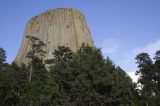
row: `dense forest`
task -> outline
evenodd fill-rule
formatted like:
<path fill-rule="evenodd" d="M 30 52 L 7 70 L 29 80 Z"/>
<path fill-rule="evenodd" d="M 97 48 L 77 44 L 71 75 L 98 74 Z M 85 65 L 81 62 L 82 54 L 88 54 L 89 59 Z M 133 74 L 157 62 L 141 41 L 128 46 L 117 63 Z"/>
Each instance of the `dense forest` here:
<path fill-rule="evenodd" d="M 138 83 L 133 83 L 131 79 L 124 70 L 119 67 L 115 65 L 109 57 L 105 59 L 102 54 L 100 49 L 94 47 L 90 47 L 83 44 L 80 48 L 76 53 L 72 52 L 68 47 L 60 46 L 54 51 L 53 55 L 54 59 L 45 60 L 46 52 L 42 49 L 45 45 L 39 38 L 33 37 L 28 37 L 31 43 L 31 51 L 28 52 L 26 58 L 30 61 L 26 65 L 24 64 L 18 65 L 14 62 L 10 64 L 6 63 L 6 53 L 4 49 L 0 47 L 0 106 L 160 106 L 160 49 L 155 54 L 154 60 L 151 59 L 148 53 L 141 53 L 136 55 L 135 60 L 138 66 L 138 71 L 134 74 L 139 75 Z"/>

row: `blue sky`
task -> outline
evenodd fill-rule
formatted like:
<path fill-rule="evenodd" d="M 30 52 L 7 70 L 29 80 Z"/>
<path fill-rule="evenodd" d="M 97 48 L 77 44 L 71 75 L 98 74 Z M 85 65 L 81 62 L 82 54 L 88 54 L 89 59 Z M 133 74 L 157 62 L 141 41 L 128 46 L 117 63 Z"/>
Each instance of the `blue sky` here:
<path fill-rule="evenodd" d="M 0 47 L 4 48 L 7 52 L 7 62 L 11 62 L 15 57 L 20 47 L 21 42 L 25 27 L 26 23 L 30 18 L 43 12 L 49 9 L 52 9 L 60 7 L 66 7 L 75 8 L 81 11 L 85 16 L 89 27 L 92 34 L 92 37 L 96 46 L 102 48 L 103 53 L 105 57 L 108 56 L 113 60 L 116 65 L 120 65 L 122 68 L 128 72 L 132 72 L 136 70 L 136 67 L 134 58 L 137 53 L 142 52 L 149 52 L 152 57 L 156 49 L 160 49 L 160 0 L 0 0 Z"/>

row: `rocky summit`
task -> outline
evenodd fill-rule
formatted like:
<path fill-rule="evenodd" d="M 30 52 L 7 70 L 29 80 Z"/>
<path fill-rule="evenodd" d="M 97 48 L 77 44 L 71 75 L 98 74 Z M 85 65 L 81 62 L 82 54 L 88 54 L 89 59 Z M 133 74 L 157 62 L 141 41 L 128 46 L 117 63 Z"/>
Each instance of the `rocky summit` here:
<path fill-rule="evenodd" d="M 86 22 L 84 15 L 79 11 L 75 9 L 69 8 L 59 8 L 55 9 L 52 9 L 40 14 L 36 16 L 31 18 L 27 24 L 25 30 L 23 37 L 23 38 L 20 49 L 15 60 L 18 64 L 25 63 L 27 63 L 26 55 L 29 51 L 31 49 L 29 43 L 28 38 L 27 40 L 26 36 L 33 36 L 37 37 L 46 44 L 46 47 L 44 49 L 47 53 L 46 58 L 48 59 L 53 58 L 52 52 L 59 46 L 65 46 L 69 47 L 72 51 L 76 52 L 82 44 L 82 43 L 86 44 L 90 46 L 93 46 L 94 44 L 91 37 L 91 34 L 87 25 Z"/>

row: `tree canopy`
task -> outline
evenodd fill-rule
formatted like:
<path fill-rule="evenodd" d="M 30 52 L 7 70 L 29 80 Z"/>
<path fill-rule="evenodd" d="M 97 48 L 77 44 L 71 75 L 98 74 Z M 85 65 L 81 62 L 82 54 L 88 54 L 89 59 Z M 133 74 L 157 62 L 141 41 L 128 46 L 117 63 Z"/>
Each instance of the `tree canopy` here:
<path fill-rule="evenodd" d="M 6 52 L 0 47 L 0 105 L 3 106 L 160 106 L 159 98 L 160 100 L 160 49 L 155 53 L 154 62 L 150 57 L 148 53 L 141 53 L 136 56 L 136 62 L 138 65 L 138 69 L 135 73 L 140 76 L 138 82 L 139 83 L 133 83 L 131 79 L 124 70 L 120 67 L 115 65 L 109 57 L 105 59 L 102 54 L 100 49 L 94 47 L 90 47 L 83 44 L 77 52 L 72 52 L 68 47 L 60 46 L 53 52 L 53 59 L 45 60 L 46 51 L 42 50 L 45 45 L 39 38 L 27 36 L 30 42 L 31 50 L 27 53 L 27 57 L 29 61 L 29 63 L 25 65 L 24 64 L 18 65 L 14 62 L 10 64 L 6 64 Z M 137 90 L 137 84 L 142 84 L 141 85 L 141 89 Z"/>
<path fill-rule="evenodd" d="M 78 52 L 74 55 L 72 59 L 67 59 L 69 60 L 64 59 L 60 61 L 57 62 L 56 65 L 53 65 L 50 70 L 51 80 L 52 87 L 51 100 L 54 105 L 71 106 L 103 106 L 109 105 L 107 106 L 133 105 L 134 103 L 134 97 L 133 95 L 134 91 L 134 87 L 132 81 L 128 75 L 119 67 L 116 67 L 108 57 L 108 59 L 104 59 L 101 53 L 100 49 L 90 47 L 86 46 L 82 46 Z M 57 51 L 61 51 L 63 50 L 59 50 Z M 71 55 L 73 55 L 72 52 Z M 58 48 L 61 49 L 63 48 Z"/>

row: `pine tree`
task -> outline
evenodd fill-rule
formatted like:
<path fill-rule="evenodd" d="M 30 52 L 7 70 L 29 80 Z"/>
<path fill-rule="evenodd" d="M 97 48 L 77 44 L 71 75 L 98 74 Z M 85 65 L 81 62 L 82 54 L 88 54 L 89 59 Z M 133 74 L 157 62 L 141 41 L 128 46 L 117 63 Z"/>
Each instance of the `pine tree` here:
<path fill-rule="evenodd" d="M 29 64 L 28 62 L 30 70 L 29 75 L 29 81 L 30 83 L 32 79 L 32 75 L 34 68 L 35 66 L 36 68 L 36 63 L 39 59 L 43 59 L 45 57 L 46 51 L 43 50 L 43 48 L 45 45 L 39 38 L 32 36 L 26 36 L 26 39 L 27 37 L 31 46 L 31 50 L 28 52 L 26 57 L 31 60 L 30 61 Z"/>
<path fill-rule="evenodd" d="M 136 62 L 138 65 L 139 70 L 135 73 L 140 76 L 139 81 L 138 79 L 138 84 L 139 82 L 142 86 L 141 91 L 141 95 L 143 99 L 146 106 L 152 105 L 154 103 L 151 103 L 152 95 L 155 91 L 154 90 L 153 77 L 154 73 L 153 69 L 154 71 L 154 66 L 152 61 L 149 55 L 147 54 L 149 53 L 141 53 L 137 55 L 136 58 Z"/>
<path fill-rule="evenodd" d="M 98 49 L 82 45 L 82 46 L 78 52 L 74 56 L 71 54 L 72 59 L 68 59 L 67 62 L 65 59 L 61 59 L 61 60 L 51 67 L 50 71 L 49 71 L 51 76 L 50 83 L 52 86 L 51 93 L 50 97 L 52 102 L 52 105 L 71 106 L 103 106 L 107 105 L 110 106 L 131 105 L 134 101 L 132 96 L 133 92 L 132 91 L 134 88 L 130 78 L 120 68 L 116 68 L 113 64 L 109 59 L 107 60 L 103 59 L 100 49 Z"/>
<path fill-rule="evenodd" d="M 28 79 L 29 83 L 29 87 L 28 94 L 27 96 L 30 102 L 29 103 L 30 106 L 39 106 L 48 105 L 48 102 L 47 95 L 49 95 L 49 86 L 48 84 L 49 80 L 48 76 L 48 72 L 44 64 L 44 59 L 46 53 L 47 52 L 43 50 L 43 48 L 45 45 L 39 38 L 31 36 L 27 36 L 31 45 L 31 50 L 28 52 L 26 57 L 31 61 L 28 63 L 29 75 Z"/>
<path fill-rule="evenodd" d="M 63 60 L 66 61 L 72 59 L 74 57 L 74 53 L 68 48 L 70 47 L 58 46 L 58 49 L 54 49 L 56 50 L 51 54 L 53 54 L 53 58 L 51 59 L 45 60 L 46 65 L 47 64 L 51 64 L 50 65 L 56 64 L 61 61 Z"/>
<path fill-rule="evenodd" d="M 156 51 L 154 59 L 155 59 L 155 67 L 153 79 L 155 80 L 153 80 L 155 85 L 155 96 L 153 102 L 154 102 L 154 106 L 159 106 L 160 104 L 160 100 L 159 102 L 160 98 L 160 50 Z"/>
<path fill-rule="evenodd" d="M 7 66 L 5 65 L 7 65 L 6 62 L 6 51 L 2 48 L 0 48 L 0 72 L 5 70 Z"/>

